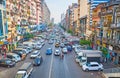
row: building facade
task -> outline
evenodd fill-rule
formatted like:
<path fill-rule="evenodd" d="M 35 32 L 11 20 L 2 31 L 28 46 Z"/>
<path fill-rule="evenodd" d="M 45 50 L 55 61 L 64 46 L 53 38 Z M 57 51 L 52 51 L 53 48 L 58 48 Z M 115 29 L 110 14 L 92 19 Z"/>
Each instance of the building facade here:
<path fill-rule="evenodd" d="M 8 32 L 7 18 L 6 15 L 6 0 L 0 0 L 0 45 L 4 43 L 3 41 L 6 39 Z"/>
<path fill-rule="evenodd" d="M 48 26 L 50 23 L 50 11 L 45 1 L 42 2 L 43 14 L 43 23 L 47 24 Z"/>

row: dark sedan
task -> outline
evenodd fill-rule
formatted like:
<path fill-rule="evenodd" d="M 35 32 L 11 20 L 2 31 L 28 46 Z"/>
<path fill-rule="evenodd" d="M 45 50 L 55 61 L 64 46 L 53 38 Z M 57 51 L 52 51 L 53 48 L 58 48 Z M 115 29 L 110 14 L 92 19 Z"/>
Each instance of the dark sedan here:
<path fill-rule="evenodd" d="M 13 67 L 17 64 L 15 62 L 9 59 L 1 59 L 0 62 L 0 66 L 5 67 Z"/>

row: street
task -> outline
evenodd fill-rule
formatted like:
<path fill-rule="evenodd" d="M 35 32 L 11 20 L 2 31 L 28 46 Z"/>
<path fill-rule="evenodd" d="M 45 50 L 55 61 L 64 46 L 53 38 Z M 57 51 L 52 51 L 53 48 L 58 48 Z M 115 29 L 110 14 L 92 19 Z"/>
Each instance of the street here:
<path fill-rule="evenodd" d="M 43 61 L 41 65 L 37 67 L 34 67 L 34 69 L 31 75 L 30 74 L 30 78 L 41 78 L 39 77 L 46 78 L 101 78 L 101 76 L 97 73 L 99 72 L 94 71 L 86 72 L 82 71 L 81 67 L 75 62 L 75 58 L 74 57 L 75 53 L 73 52 L 69 53 L 64 55 L 64 59 L 63 60 L 59 58 L 61 57 L 57 56 L 54 56 L 54 51 L 52 55 L 46 55 L 45 53 L 46 49 L 52 47 L 50 48 L 55 49 L 54 44 L 50 44 L 46 43 L 40 51 L 41 53 L 42 58 L 43 56 Z M 15 75 L 19 67 L 25 62 L 32 62 L 32 59 L 30 59 L 29 54 L 26 59 L 25 61 L 22 61 L 16 64 L 17 65 L 13 68 L 9 68 L 1 72 L 0 73 L 0 78 L 14 78 Z M 7 72 L 7 76 L 6 74 Z"/>

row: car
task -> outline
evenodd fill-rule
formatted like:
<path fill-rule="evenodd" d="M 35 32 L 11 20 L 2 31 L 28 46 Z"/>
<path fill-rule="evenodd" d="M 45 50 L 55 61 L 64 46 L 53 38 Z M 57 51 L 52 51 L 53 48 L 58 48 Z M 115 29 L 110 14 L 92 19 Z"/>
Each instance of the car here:
<path fill-rule="evenodd" d="M 62 51 L 65 55 L 67 52 L 67 48 L 64 47 L 62 50 Z"/>
<path fill-rule="evenodd" d="M 54 54 L 55 56 L 59 56 L 60 54 L 60 50 L 58 49 L 56 49 Z"/>
<path fill-rule="evenodd" d="M 59 43 L 57 43 L 56 42 L 55 47 L 59 47 Z"/>
<path fill-rule="evenodd" d="M 87 63 L 83 65 L 82 64 L 82 68 L 84 71 L 95 70 L 102 71 L 103 69 L 103 65 L 98 63 L 99 62 L 91 62 Z"/>
<path fill-rule="evenodd" d="M 49 44 L 53 44 L 53 40 L 49 40 L 48 44 L 49 42 Z"/>
<path fill-rule="evenodd" d="M 34 51 L 30 56 L 31 60 L 33 58 L 35 58 L 40 55 L 40 52 L 38 51 Z"/>
<path fill-rule="evenodd" d="M 37 44 L 35 49 L 38 50 L 39 50 L 43 47 L 42 46 L 41 44 Z"/>
<path fill-rule="evenodd" d="M 31 52 L 26 49 L 23 49 L 23 52 L 26 52 L 24 53 L 29 54 Z"/>
<path fill-rule="evenodd" d="M 0 62 L 0 66 L 5 67 L 13 67 L 17 64 L 15 62 L 7 58 L 3 59 L 1 59 Z"/>
<path fill-rule="evenodd" d="M 21 60 L 24 60 L 26 58 L 26 54 L 22 51 L 18 50 L 13 50 L 13 53 L 18 54 L 21 58 Z"/>
<path fill-rule="evenodd" d="M 46 51 L 46 55 L 51 55 L 52 53 L 52 48 L 48 48 Z"/>
<path fill-rule="evenodd" d="M 35 66 L 39 66 L 42 62 L 43 60 L 42 56 L 37 56 L 33 61 L 33 65 Z"/>
<path fill-rule="evenodd" d="M 60 46 L 61 48 L 65 47 L 64 43 L 61 43 Z"/>
<path fill-rule="evenodd" d="M 14 53 L 6 53 L 6 57 L 10 59 L 11 59 L 11 60 L 16 62 L 21 61 L 21 59 L 19 55 Z"/>

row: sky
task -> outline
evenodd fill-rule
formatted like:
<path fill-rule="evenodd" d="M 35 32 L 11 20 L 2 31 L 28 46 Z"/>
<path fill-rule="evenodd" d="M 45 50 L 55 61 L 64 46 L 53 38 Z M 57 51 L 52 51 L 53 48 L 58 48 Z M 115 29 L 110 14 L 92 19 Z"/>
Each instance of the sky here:
<path fill-rule="evenodd" d="M 60 18 L 62 13 L 65 13 L 66 9 L 67 11 L 68 6 L 72 4 L 73 3 L 77 3 L 78 0 L 45 0 L 46 4 L 47 4 L 49 9 L 50 9 L 51 15 L 51 17 L 55 18 L 54 19 L 55 24 L 56 23 L 60 22 L 61 18 Z"/>

